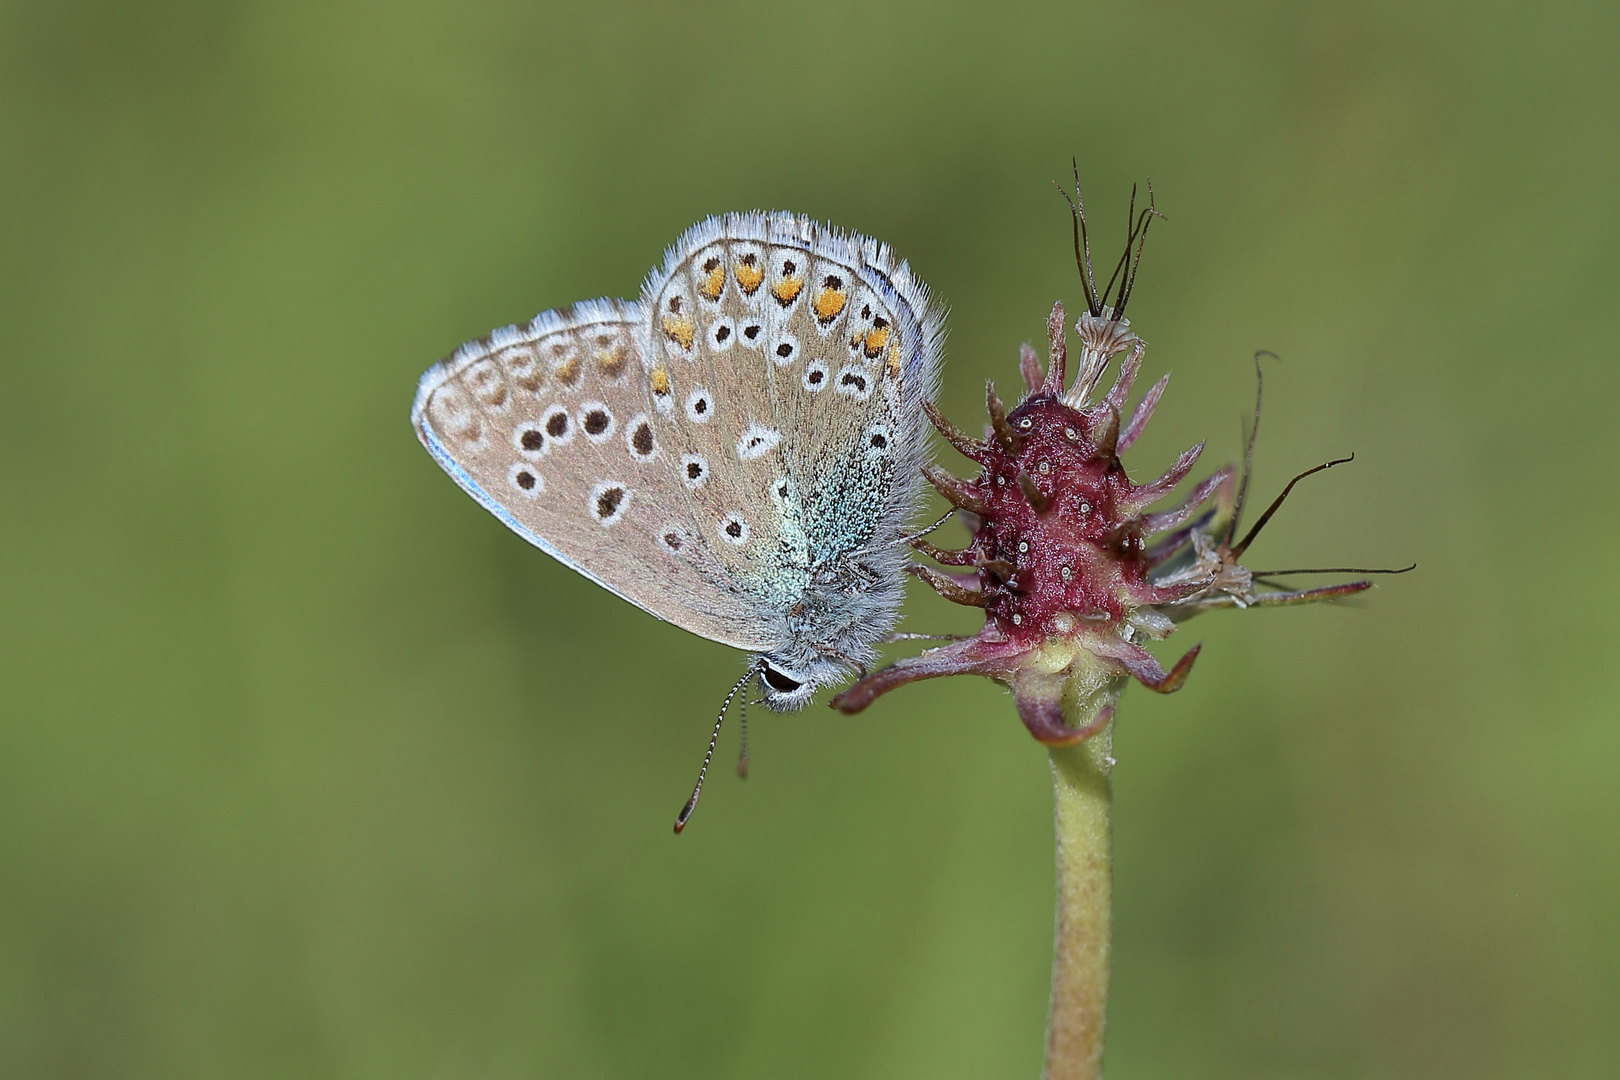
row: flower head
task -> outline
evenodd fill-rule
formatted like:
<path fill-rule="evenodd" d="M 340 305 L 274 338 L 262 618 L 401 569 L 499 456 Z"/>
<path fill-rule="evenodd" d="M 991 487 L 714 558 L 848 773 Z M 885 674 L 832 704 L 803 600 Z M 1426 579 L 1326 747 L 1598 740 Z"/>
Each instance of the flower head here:
<path fill-rule="evenodd" d="M 1212 608 L 1291 604 L 1341 597 L 1371 587 L 1367 579 L 1305 591 L 1286 590 L 1273 581 L 1281 572 L 1255 574 L 1238 561 L 1299 478 L 1343 462 L 1331 461 L 1296 477 L 1241 541 L 1235 541 L 1259 415 L 1258 401 L 1242 478 L 1234 487 L 1234 469 L 1225 466 L 1196 482 L 1180 502 L 1161 506 L 1198 462 L 1204 444 L 1190 447 L 1159 477 L 1141 485 L 1131 481 L 1119 457 L 1140 437 L 1166 387 L 1167 375 L 1150 388 L 1127 417 L 1126 406 L 1146 349 L 1124 316 L 1152 209 L 1151 201 L 1127 240 L 1117 298 L 1105 305 L 1112 282 L 1099 295 L 1081 253 L 1083 217 L 1076 206 L 1076 250 L 1088 307 L 1075 325 L 1081 345 L 1075 380 L 1067 383 L 1066 318 L 1060 301 L 1049 318 L 1050 354 L 1044 375 L 1033 349 L 1022 347 L 1020 368 L 1029 393 L 1009 412 L 990 384 L 985 398 L 990 421 L 982 440 L 973 439 L 929 405 L 929 418 L 951 445 L 981 468 L 977 478 L 961 480 L 930 464 L 925 475 L 966 521 L 974 539 L 964 550 L 944 550 L 918 537 L 912 545 L 948 570 L 913 565 L 914 572 L 948 600 L 984 609 L 986 621 L 978 633 L 868 675 L 833 700 L 832 706 L 853 714 L 883 693 L 911 681 L 953 674 L 976 674 L 996 679 L 1013 689 L 1020 716 L 1035 739 L 1052 746 L 1078 742 L 1105 726 L 1129 678 L 1164 694 L 1180 688 L 1201 648 L 1194 645 L 1167 673 L 1142 642 L 1166 638 L 1186 618 Z M 1111 361 L 1124 355 L 1108 392 L 1096 394 Z M 1078 727 L 1063 723 L 1063 715 L 1088 718 Z"/>

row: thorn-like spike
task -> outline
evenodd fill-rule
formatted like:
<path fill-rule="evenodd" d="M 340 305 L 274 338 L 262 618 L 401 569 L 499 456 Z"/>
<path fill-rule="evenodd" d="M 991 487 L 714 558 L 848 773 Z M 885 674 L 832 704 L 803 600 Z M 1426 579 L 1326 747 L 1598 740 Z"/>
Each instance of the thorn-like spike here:
<path fill-rule="evenodd" d="M 1197 514 L 1200 506 L 1212 497 L 1219 488 L 1232 477 L 1231 466 L 1225 466 L 1196 484 L 1191 492 L 1176 506 L 1166 511 L 1146 515 L 1143 519 L 1143 532 L 1150 536 L 1180 526 Z"/>
<path fill-rule="evenodd" d="M 908 569 L 932 588 L 945 599 L 966 606 L 985 607 L 988 599 L 983 592 L 965 587 L 950 577 L 924 566 L 913 564 Z"/>
<path fill-rule="evenodd" d="M 1218 512 L 1215 508 L 1211 508 L 1201 515 L 1197 520 L 1165 537 L 1144 552 L 1143 559 L 1150 568 L 1155 568 L 1175 557 L 1189 546 L 1194 531 L 1206 531 Z"/>
<path fill-rule="evenodd" d="M 1194 645 L 1175 665 L 1168 674 L 1162 684 L 1150 687 L 1160 693 L 1171 693 L 1180 689 L 1184 683 L 1202 647 L 1200 643 Z"/>
<path fill-rule="evenodd" d="M 965 566 L 972 565 L 974 561 L 972 550 L 949 550 L 938 547 L 920 538 L 914 538 L 909 541 L 911 546 L 920 553 L 943 565 L 954 566 Z"/>
<path fill-rule="evenodd" d="M 1056 397 L 1062 397 L 1066 379 L 1066 330 L 1064 309 L 1061 300 L 1054 305 L 1048 321 L 1049 345 L 1049 357 L 1046 375 L 1042 388 L 1043 393 Z"/>
<path fill-rule="evenodd" d="M 1122 317 L 1129 302 L 1140 267 L 1147 232 L 1153 218 L 1163 216 L 1157 212 L 1154 202 L 1154 194 L 1150 177 L 1147 181 L 1149 204 L 1138 220 L 1138 237 L 1136 254 L 1126 277 L 1122 282 L 1118 302 L 1115 308 L 1116 319 Z"/>
<path fill-rule="evenodd" d="M 1104 706 L 1084 728 L 1071 728 L 1064 723 L 1059 702 L 1034 699 L 1016 698 L 1015 702 L 1020 718 L 1037 741 L 1048 747 L 1070 746 L 1085 740 L 1098 732 L 1112 719 L 1115 706 L 1111 703 Z"/>
<path fill-rule="evenodd" d="M 1159 379 L 1141 399 L 1122 432 L 1117 447 L 1118 452 L 1122 452 L 1129 448 L 1142 434 L 1167 386 L 1169 375 L 1166 374 Z"/>
<path fill-rule="evenodd" d="M 923 407 L 926 416 L 942 437 L 963 455 L 975 460 L 981 460 L 989 448 L 986 444 L 974 439 L 944 416 L 937 406 L 932 402 L 924 400 Z"/>
<path fill-rule="evenodd" d="M 924 465 L 922 470 L 925 477 L 936 490 L 955 506 L 973 513 L 983 515 L 988 512 L 989 506 L 968 488 L 967 482 L 950 475 L 942 469 L 930 463 Z"/>
<path fill-rule="evenodd" d="M 1249 603 L 1250 607 L 1269 606 L 1285 606 L 1329 600 L 1351 595 L 1370 589 L 1374 584 L 1370 581 L 1363 580 L 1302 591 L 1274 592 L 1260 592 Z"/>
<path fill-rule="evenodd" d="M 855 714 L 866 708 L 878 697 L 897 687 L 920 680 L 960 674 L 972 674 L 990 677 L 1005 676 L 1010 661 L 1015 660 L 1018 650 L 1015 644 L 1007 642 L 987 642 L 975 636 L 924 652 L 917 656 L 900 660 L 889 667 L 878 671 L 832 698 L 829 706 L 846 714 Z"/>
<path fill-rule="evenodd" d="M 1041 388 L 1042 375 L 1038 356 L 1027 342 L 1020 345 L 1020 373 L 1028 391 L 1033 394 Z"/>
<path fill-rule="evenodd" d="M 1125 403 L 1136 378 L 1139 373 L 1146 346 L 1145 342 L 1138 340 L 1120 366 L 1115 382 L 1104 400 L 1118 412 L 1123 413 Z"/>
<path fill-rule="evenodd" d="M 993 382 L 987 382 L 986 395 L 986 404 L 990 417 L 993 431 L 997 440 L 1008 454 L 1017 454 L 1020 447 L 1020 440 L 1007 421 L 1005 407 L 997 395 Z"/>
<path fill-rule="evenodd" d="M 1053 501 L 1039 490 L 1031 477 L 1026 472 L 1020 471 L 1017 478 L 1019 486 L 1026 499 L 1037 514 L 1046 514 L 1050 509 Z"/>
<path fill-rule="evenodd" d="M 1205 443 L 1200 442 L 1182 453 L 1165 473 L 1154 481 L 1133 490 L 1127 499 L 1117 502 L 1122 512 L 1131 513 L 1146 508 L 1165 496 L 1188 474 L 1203 451 Z"/>

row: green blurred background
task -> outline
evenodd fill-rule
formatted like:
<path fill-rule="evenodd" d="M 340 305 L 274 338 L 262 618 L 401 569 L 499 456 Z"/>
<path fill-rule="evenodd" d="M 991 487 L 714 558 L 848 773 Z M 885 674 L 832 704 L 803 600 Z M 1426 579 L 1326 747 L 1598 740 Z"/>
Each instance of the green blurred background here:
<path fill-rule="evenodd" d="M 1079 308 L 1065 208 L 1049 184 L 1079 155 L 1100 247 L 1114 250 L 1131 181 L 1152 176 L 1162 211 L 1131 313 L 1171 391 L 1127 465 L 1145 477 L 1200 437 L 1228 461 L 1252 395 L 1252 350 L 1276 350 L 1255 483 L 1266 498 L 1297 469 L 1354 449 L 1357 463 L 1308 482 L 1252 553 L 1257 564 L 1421 564 L 1355 606 L 1208 616 L 1169 645 L 1207 644 L 1182 694 L 1127 692 L 1118 729 L 1116 982 L 1108 1068 L 1113 1078 L 1620 1076 L 1620 727 L 1615 721 L 1614 297 L 1620 285 L 1620 8 L 1599 3 L 691 5 L 54 3 L 0 6 L 0 327 L 4 336 L 0 534 L 0 1073 L 20 1077 L 1033 1077 L 1039 1069 L 1051 940 L 1050 793 L 1045 761 L 996 686 L 964 680 L 906 688 L 862 715 L 756 716 L 753 777 L 718 776 L 686 836 L 669 835 L 738 655 L 654 621 L 530 549 L 457 490 L 414 441 L 406 416 L 418 372 L 466 338 L 581 297 L 627 296 L 684 226 L 728 208 L 789 207 L 889 240 L 951 306 L 946 412 L 978 424 L 985 377 L 1016 387 L 1016 351 L 1059 296 Z M 915 595 L 910 630 L 970 628 L 964 611 Z"/>

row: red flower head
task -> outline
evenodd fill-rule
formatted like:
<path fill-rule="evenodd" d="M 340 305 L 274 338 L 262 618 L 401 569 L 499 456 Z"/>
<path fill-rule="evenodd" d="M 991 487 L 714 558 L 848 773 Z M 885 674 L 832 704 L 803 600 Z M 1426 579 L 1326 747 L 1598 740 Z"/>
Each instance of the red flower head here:
<path fill-rule="evenodd" d="M 1081 346 L 1076 380 L 1066 386 L 1065 312 L 1059 302 L 1049 318 L 1050 354 L 1044 377 L 1033 349 L 1023 346 L 1019 365 L 1029 393 L 1010 413 L 987 385 L 988 426 L 983 441 L 972 439 L 931 406 L 928 417 L 951 445 L 982 468 L 978 478 L 963 481 L 930 464 L 925 475 L 967 522 L 974 540 L 963 550 L 943 550 L 918 537 L 915 548 L 956 573 L 913 566 L 913 571 L 948 600 L 985 609 L 985 626 L 974 636 L 928 651 L 863 678 L 831 703 L 846 713 L 858 712 L 884 692 L 916 679 L 974 673 L 996 679 L 1013 689 L 1020 717 L 1036 739 L 1050 746 L 1078 742 L 1106 726 L 1128 678 L 1164 694 L 1180 688 L 1201 648 L 1194 645 L 1167 673 L 1141 642 L 1167 638 L 1185 618 L 1211 608 L 1294 604 L 1348 595 L 1371 587 L 1367 579 L 1304 591 L 1286 590 L 1237 562 L 1298 479 L 1347 460 L 1329 462 L 1296 477 L 1243 539 L 1234 543 L 1249 467 L 1234 490 L 1231 466 L 1200 479 L 1177 504 L 1154 510 L 1194 468 L 1204 444 L 1186 450 L 1162 476 L 1145 484 L 1133 483 L 1118 457 L 1140 437 L 1169 380 L 1163 376 L 1126 415 L 1126 404 L 1146 349 L 1124 316 L 1154 209 L 1150 202 L 1128 235 L 1114 304 L 1105 305 L 1113 280 L 1099 294 L 1091 277 L 1082 210 L 1075 206 L 1076 253 L 1088 307 L 1075 326 Z M 1099 397 L 1096 392 L 1113 358 L 1124 355 L 1111 388 Z M 1064 724 L 1063 715 L 1086 718 L 1080 726 Z"/>

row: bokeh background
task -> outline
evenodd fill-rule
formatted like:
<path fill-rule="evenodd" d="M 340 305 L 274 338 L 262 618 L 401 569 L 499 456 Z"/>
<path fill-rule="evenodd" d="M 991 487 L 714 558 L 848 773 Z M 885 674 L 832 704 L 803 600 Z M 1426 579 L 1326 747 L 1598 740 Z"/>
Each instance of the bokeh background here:
<path fill-rule="evenodd" d="M 1117 738 L 1117 939 L 1109 1072 L 1112 1077 L 1609 1077 L 1620 1073 L 1620 724 L 1616 723 L 1615 295 L 1620 286 L 1620 8 L 1604 3 L 1357 3 L 629 5 L 13 0 L 0 6 L 0 552 L 0 1074 L 19 1077 L 1021 1077 L 1039 1071 L 1051 937 L 1051 825 L 1047 763 L 995 686 L 966 680 L 907 688 L 862 715 L 755 716 L 752 778 L 719 774 L 686 836 L 669 835 L 738 656 L 654 621 L 528 548 L 452 486 L 415 442 L 406 418 L 417 373 L 466 338 L 581 297 L 631 296 L 668 241 L 706 213 L 792 207 L 889 240 L 952 306 L 943 406 L 977 424 L 987 376 L 1015 388 L 1017 343 L 1039 338 L 1053 299 L 1079 304 L 1065 207 L 1050 186 L 1079 156 L 1100 248 L 1118 243 L 1131 182 L 1152 177 L 1161 209 L 1131 313 L 1171 391 L 1127 465 L 1144 477 L 1201 437 L 1217 462 L 1236 455 L 1256 347 L 1274 349 L 1255 490 L 1268 498 L 1293 471 L 1353 449 L 1357 462 L 1304 485 L 1252 554 L 1271 564 L 1421 564 L 1352 606 L 1207 616 L 1167 646 L 1207 645 L 1181 694 L 1126 693 Z M 905 625 L 921 631 L 970 628 L 966 612 L 917 594 Z"/>

